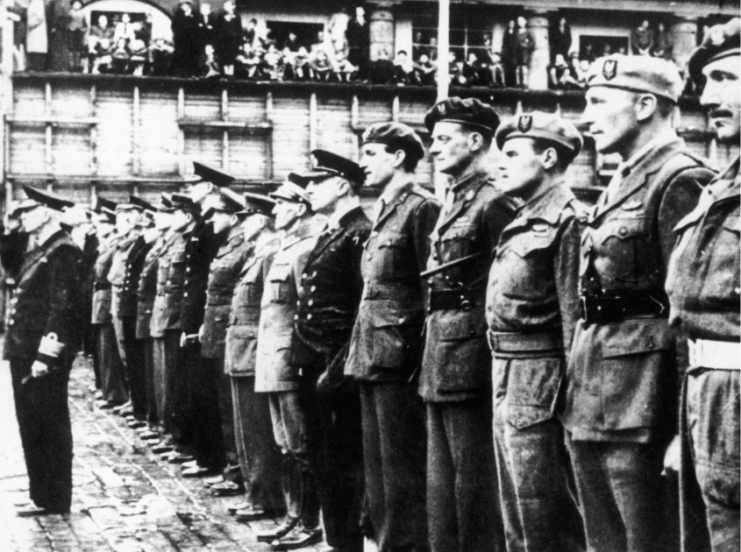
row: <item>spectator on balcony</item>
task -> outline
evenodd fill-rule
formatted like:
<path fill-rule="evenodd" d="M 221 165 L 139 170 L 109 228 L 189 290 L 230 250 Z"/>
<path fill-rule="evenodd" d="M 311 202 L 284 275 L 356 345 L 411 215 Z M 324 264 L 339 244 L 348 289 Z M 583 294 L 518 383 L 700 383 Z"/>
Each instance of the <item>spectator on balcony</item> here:
<path fill-rule="evenodd" d="M 312 79 L 317 81 L 324 82 L 329 81 L 333 71 L 332 63 L 328 53 L 325 49 L 321 48 L 316 50 L 314 54 L 311 58 L 311 64 L 310 62 Z"/>
<path fill-rule="evenodd" d="M 202 3 L 200 6 L 200 19 L 199 23 L 200 29 L 201 41 L 204 46 L 209 44 L 213 45 L 215 41 L 216 28 L 217 22 L 217 14 L 212 12 L 210 4 L 206 3 Z"/>
<path fill-rule="evenodd" d="M 672 33 L 665 28 L 665 24 L 659 21 L 655 38 L 655 44 L 652 53 L 654 57 L 662 58 L 673 62 L 673 54 L 674 42 Z"/>
<path fill-rule="evenodd" d="M 347 12 L 347 8 L 344 6 L 340 6 L 340 11 L 333 14 L 330 19 L 327 28 L 335 55 L 341 53 L 345 57 L 349 54 L 347 40 L 345 35 L 350 18 Z"/>
<path fill-rule="evenodd" d="M 206 44 L 204 47 L 204 52 L 199 60 L 200 76 L 205 79 L 217 79 L 222 76 L 221 69 L 221 64 L 215 52 L 214 46 L 211 44 Z"/>
<path fill-rule="evenodd" d="M 429 39 L 429 45 L 427 54 L 429 58 L 433 63 L 437 63 L 438 59 L 438 42 L 437 37 L 434 36 Z"/>
<path fill-rule="evenodd" d="M 46 67 L 48 47 L 48 41 L 46 15 L 45 5 L 44 0 L 30 0 L 27 9 L 27 29 L 26 38 L 27 68 L 31 71 L 45 71 Z"/>
<path fill-rule="evenodd" d="M 535 46 L 535 41 L 533 36 L 528 27 L 526 19 L 521 16 L 517 18 L 518 28 L 518 47 L 516 53 L 517 71 L 516 69 L 517 86 L 525 88 L 529 87 L 529 67 L 533 50 Z"/>
<path fill-rule="evenodd" d="M 357 77 L 357 68 L 350 63 L 345 56 L 343 52 L 339 51 L 336 54 L 334 65 L 334 78 L 339 82 L 351 82 Z"/>
<path fill-rule="evenodd" d="M 436 64 L 430 60 L 428 54 L 424 53 L 420 55 L 420 57 L 414 64 L 414 83 L 422 85 L 435 85 L 435 80 L 437 68 Z"/>
<path fill-rule="evenodd" d="M 248 43 L 251 48 L 255 48 L 257 44 L 257 28 L 258 22 L 256 18 L 251 18 L 248 22 L 245 30 L 244 31 L 244 41 Z"/>
<path fill-rule="evenodd" d="M 594 52 L 594 47 L 592 43 L 585 43 L 584 50 L 580 57 L 581 60 L 584 60 L 590 64 L 594 62 L 597 57 Z"/>
<path fill-rule="evenodd" d="M 560 17 L 556 26 L 549 32 L 550 42 L 550 48 L 551 62 L 554 63 L 558 54 L 562 55 L 564 60 L 566 59 L 571 48 L 572 42 L 572 35 L 570 26 L 565 17 Z"/>
<path fill-rule="evenodd" d="M 560 90 L 580 88 L 578 81 L 579 77 L 572 65 L 568 64 L 562 54 L 557 54 L 554 63 L 550 65 L 548 70 L 549 80 L 549 87 L 552 89 L 558 89 Z"/>
<path fill-rule="evenodd" d="M 501 58 L 501 53 L 495 51 L 491 56 L 491 61 L 490 68 L 491 78 L 490 85 L 497 88 L 505 86 L 506 82 L 504 66 L 503 66 Z"/>
<path fill-rule="evenodd" d="M 316 40 L 311 46 L 310 55 L 315 59 L 320 51 L 324 52 L 330 60 L 332 56 L 332 50 L 327 44 L 325 39 L 325 35 L 323 31 L 319 31 L 316 36 Z"/>
<path fill-rule="evenodd" d="M 428 54 L 428 50 L 427 46 L 423 43 L 423 35 L 421 31 L 416 31 L 414 34 L 412 50 L 412 58 L 413 62 L 417 62 L 423 54 Z"/>
<path fill-rule="evenodd" d="M 242 46 L 242 50 L 235 60 L 235 73 L 238 78 L 260 80 L 262 76 L 262 72 L 261 67 L 262 63 L 259 54 L 253 46 L 249 42 L 245 42 Z"/>
<path fill-rule="evenodd" d="M 172 65 L 172 58 L 174 50 L 172 43 L 161 37 L 159 37 L 153 40 L 149 48 L 150 68 L 150 74 L 156 76 L 163 76 L 168 74 Z"/>
<path fill-rule="evenodd" d="M 90 60 L 90 69 L 93 74 L 109 71 L 111 64 L 111 54 L 114 46 L 113 39 L 114 29 L 109 26 L 107 16 L 101 14 L 97 20 L 97 24 L 92 27 L 88 38 L 88 52 Z"/>
<path fill-rule="evenodd" d="M 111 52 L 111 59 L 110 72 L 120 74 L 124 74 L 128 72 L 129 67 L 130 53 L 127 44 L 127 39 L 122 36 L 116 41 L 114 41 L 114 45 Z"/>
<path fill-rule="evenodd" d="M 148 61 L 148 48 L 144 40 L 135 35 L 135 37 L 129 44 L 130 57 L 129 62 L 129 72 L 136 76 L 142 76 L 144 73 L 145 67 Z"/>
<path fill-rule="evenodd" d="M 310 57 L 308 51 L 305 46 L 300 46 L 297 52 L 291 56 L 286 56 L 284 50 L 284 56 L 286 59 L 286 66 L 284 76 L 285 80 L 296 80 L 301 81 L 308 80 L 311 76 L 311 70 Z"/>
<path fill-rule="evenodd" d="M 289 31 L 288 37 L 283 45 L 284 55 L 286 50 L 291 53 L 294 54 L 298 52 L 301 46 L 301 44 L 298 39 L 294 31 Z"/>
<path fill-rule="evenodd" d="M 201 35 L 201 22 L 200 13 L 195 13 L 190 0 L 181 0 L 173 18 L 171 26 L 173 35 L 174 50 L 172 60 L 172 71 L 175 76 L 184 77 L 190 77 L 197 76 L 199 71 L 198 63 L 200 58 L 202 48 Z"/>
<path fill-rule="evenodd" d="M 71 6 L 67 28 L 69 44 L 68 48 L 69 52 L 69 66 L 71 71 L 75 72 L 79 72 L 83 70 L 83 64 L 86 64 L 87 58 L 85 55 L 86 46 L 85 39 L 88 27 L 86 16 L 82 9 L 82 4 L 80 0 L 74 0 Z"/>
<path fill-rule="evenodd" d="M 365 17 L 365 11 L 363 7 L 359 6 L 355 10 L 355 14 L 348 22 L 345 34 L 349 50 L 348 55 L 348 59 L 354 66 L 358 68 L 358 78 L 364 80 L 368 78 L 368 70 L 370 62 L 370 42 L 369 27 Z"/>
<path fill-rule="evenodd" d="M 465 61 L 452 50 L 449 55 L 450 65 L 449 71 L 452 85 L 461 86 L 471 86 L 476 84 L 477 80 L 476 70 L 472 65 Z M 473 53 L 471 55 L 476 56 Z"/>
<path fill-rule="evenodd" d="M 501 52 L 501 58 L 505 74 L 505 80 L 506 86 L 516 86 L 517 82 L 516 72 L 517 66 L 517 60 L 519 48 L 518 32 L 517 31 L 515 19 L 510 19 L 507 24 L 507 28 L 502 39 Z"/>
<path fill-rule="evenodd" d="M 223 74 L 228 77 L 234 77 L 234 66 L 236 58 L 239 54 L 243 38 L 243 30 L 240 17 L 235 12 L 235 6 L 233 0 L 226 0 L 223 5 L 223 10 L 217 17 L 215 23 L 214 45 L 215 53 L 222 65 Z"/>
<path fill-rule="evenodd" d="M 414 68 L 413 61 L 408 58 L 408 53 L 404 50 L 400 50 L 397 55 L 394 61 L 394 82 L 399 85 L 407 85 L 412 81 Z"/>
<path fill-rule="evenodd" d="M 394 81 L 395 73 L 395 67 L 393 63 L 389 58 L 388 50 L 384 49 L 380 49 L 378 52 L 378 59 L 372 62 L 369 70 L 370 74 L 370 80 L 372 84 L 378 84 L 382 85 L 386 84 L 390 84 Z M 361 74 L 359 70 L 359 79 Z"/>
<path fill-rule="evenodd" d="M 119 41 L 123 39 L 127 48 L 131 41 L 135 38 L 135 34 L 134 26 L 131 21 L 129 13 L 123 13 L 121 16 L 121 20 L 115 25 L 113 40 L 114 44 L 118 45 Z"/>
<path fill-rule="evenodd" d="M 648 20 L 643 20 L 640 26 L 633 30 L 632 35 L 632 43 L 633 53 L 636 55 L 642 55 L 646 56 L 651 55 L 651 52 L 654 46 L 655 38 L 654 31 L 650 28 Z"/>
<path fill-rule="evenodd" d="M 263 63 L 264 71 L 271 81 L 282 81 L 283 79 L 285 64 L 284 66 L 283 56 L 274 43 L 270 43 L 263 57 Z"/>
<path fill-rule="evenodd" d="M 602 45 L 602 49 L 600 57 L 605 57 L 609 56 L 613 54 L 613 49 L 612 45 L 608 42 L 606 42 Z"/>
<path fill-rule="evenodd" d="M 70 70 L 69 61 L 70 57 L 69 50 L 69 6 L 66 1 L 46 3 L 46 15 L 48 38 L 48 47 L 47 70 L 54 72 L 64 72 Z"/>

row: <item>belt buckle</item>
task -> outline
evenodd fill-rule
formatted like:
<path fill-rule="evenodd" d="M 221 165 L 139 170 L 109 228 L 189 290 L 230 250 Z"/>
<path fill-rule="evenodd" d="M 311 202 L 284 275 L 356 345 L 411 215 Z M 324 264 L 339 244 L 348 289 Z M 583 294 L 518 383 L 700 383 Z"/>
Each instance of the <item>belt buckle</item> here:
<path fill-rule="evenodd" d="M 696 341 L 688 339 L 688 349 L 689 363 L 690 367 L 698 367 L 700 366 L 703 354 L 703 343 L 699 340 Z"/>
<path fill-rule="evenodd" d="M 584 325 L 587 326 L 591 324 L 592 322 L 589 316 L 589 313 L 587 305 L 587 296 L 580 296 L 579 299 L 580 311 L 581 317 L 584 321 Z"/>

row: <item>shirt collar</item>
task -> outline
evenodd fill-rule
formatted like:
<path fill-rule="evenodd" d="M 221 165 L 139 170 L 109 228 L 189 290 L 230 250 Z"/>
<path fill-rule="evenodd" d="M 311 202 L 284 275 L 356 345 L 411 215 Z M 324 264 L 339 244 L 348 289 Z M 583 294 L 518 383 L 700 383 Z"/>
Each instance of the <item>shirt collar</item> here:
<path fill-rule="evenodd" d="M 677 135 L 673 129 L 662 133 L 647 143 L 636 152 L 627 160 L 620 163 L 617 168 L 617 172 L 627 176 L 634 168 L 655 151 L 677 139 Z"/>
<path fill-rule="evenodd" d="M 520 212 L 523 218 L 531 219 L 541 219 L 553 224 L 559 220 L 564 208 L 573 198 L 573 193 L 567 186 L 563 180 L 561 180 L 550 187 L 539 195 L 531 199 L 525 204 L 520 207 Z"/>
<path fill-rule="evenodd" d="M 344 216 L 359 206 L 357 205 L 352 205 L 339 210 L 337 210 L 329 216 L 327 224 L 327 230 L 332 231 L 336 230 L 341 226 L 341 222 Z"/>

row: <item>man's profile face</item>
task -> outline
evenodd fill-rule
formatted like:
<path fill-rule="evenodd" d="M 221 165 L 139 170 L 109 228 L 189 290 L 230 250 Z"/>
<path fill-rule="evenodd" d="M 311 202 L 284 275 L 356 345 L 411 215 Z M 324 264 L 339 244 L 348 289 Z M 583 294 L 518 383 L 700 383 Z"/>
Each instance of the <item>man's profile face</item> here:
<path fill-rule="evenodd" d="M 711 126 L 715 129 L 719 140 L 724 141 L 738 140 L 740 133 L 740 125 L 741 93 L 739 89 L 739 55 L 725 57 L 710 63 L 703 69 L 703 74 L 707 80 L 700 101 L 701 105 L 707 110 Z"/>
<path fill-rule="evenodd" d="M 596 149 L 602 153 L 611 153 L 620 151 L 621 147 L 630 142 L 638 131 L 635 103 L 635 94 L 629 91 L 601 86 L 596 86 L 588 90 L 586 96 L 587 105 L 580 121 L 588 128 L 595 141 Z"/>
<path fill-rule="evenodd" d="M 300 218 L 305 211 L 305 207 L 302 203 L 288 201 L 278 198 L 272 212 L 275 216 L 275 226 L 277 230 L 289 228 L 294 222 Z"/>
<path fill-rule="evenodd" d="M 435 166 L 438 172 L 454 176 L 461 173 L 471 162 L 475 155 L 472 145 L 470 132 L 457 122 L 441 121 L 435 124 L 432 135 L 432 144 L 430 148 L 430 154 L 435 160 Z"/>
<path fill-rule="evenodd" d="M 394 169 L 395 154 L 387 151 L 387 146 L 384 144 L 374 143 L 364 144 L 361 150 L 361 157 L 359 165 L 366 175 L 365 185 L 371 187 L 383 187 L 390 181 L 394 173 Z"/>
<path fill-rule="evenodd" d="M 520 197 L 527 195 L 529 191 L 542 182 L 544 177 L 544 168 L 542 162 L 543 154 L 537 153 L 533 139 L 518 137 L 507 140 L 502 146 L 501 154 L 498 158 L 499 177 L 497 181 L 498 185 L 503 192 L 509 195 Z"/>
<path fill-rule="evenodd" d="M 307 186 L 306 191 L 310 199 L 312 210 L 317 213 L 328 215 L 332 213 L 335 209 L 336 203 L 341 196 L 342 186 L 344 182 L 341 178 L 335 177 L 313 180 Z"/>

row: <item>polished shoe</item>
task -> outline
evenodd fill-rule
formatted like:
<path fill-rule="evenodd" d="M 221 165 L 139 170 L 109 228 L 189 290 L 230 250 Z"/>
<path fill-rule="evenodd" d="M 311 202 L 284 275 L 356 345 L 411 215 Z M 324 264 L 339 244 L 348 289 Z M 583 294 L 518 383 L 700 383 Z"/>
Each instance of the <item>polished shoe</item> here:
<path fill-rule="evenodd" d="M 247 507 L 237 510 L 234 514 L 236 521 L 242 522 L 246 522 L 275 517 L 276 512 L 271 510 L 267 510 L 257 507 L 248 504 Z"/>
<path fill-rule="evenodd" d="M 140 433 L 139 436 L 142 440 L 149 441 L 159 441 L 161 438 L 160 434 L 156 432 L 148 431 L 146 432 Z"/>
<path fill-rule="evenodd" d="M 271 546 L 273 550 L 291 550 L 301 548 L 320 542 L 323 536 L 323 532 L 320 528 L 308 529 L 299 524 L 288 533 L 282 537 L 271 542 Z"/>
<path fill-rule="evenodd" d="M 251 503 L 244 501 L 242 502 L 236 503 L 227 507 L 227 510 L 230 515 L 235 515 L 238 510 L 248 509 L 252 507 Z"/>
<path fill-rule="evenodd" d="M 121 415 L 122 411 L 131 408 L 131 404 L 130 402 L 126 402 L 126 403 L 119 405 L 115 406 L 112 410 L 113 410 L 113 413 Z"/>
<path fill-rule="evenodd" d="M 185 469 L 181 472 L 181 476 L 185 478 L 199 478 L 208 476 L 213 475 L 214 471 L 201 466 L 198 466 Z"/>
<path fill-rule="evenodd" d="M 96 401 L 103 400 L 103 398 L 104 396 L 102 391 L 100 390 L 96 390 L 94 394 L 94 398 Z"/>
<path fill-rule="evenodd" d="M 99 400 L 94 403 L 96 408 L 100 410 L 109 410 L 113 409 L 115 405 L 105 400 Z"/>
<path fill-rule="evenodd" d="M 173 450 L 168 459 L 168 463 L 173 464 L 187 464 L 194 463 L 193 466 L 197 465 L 193 456 Z"/>
<path fill-rule="evenodd" d="M 276 527 L 268 530 L 264 530 L 256 532 L 256 537 L 259 542 L 272 542 L 282 537 L 291 531 L 298 523 L 298 518 L 287 517 Z"/>
<path fill-rule="evenodd" d="M 211 486 L 211 493 L 217 496 L 235 496 L 244 493 L 244 486 L 238 484 L 231 481 L 223 481 L 223 482 L 215 484 Z"/>
<path fill-rule="evenodd" d="M 24 518 L 41 516 L 57 514 L 64 514 L 69 513 L 69 509 L 59 509 L 45 508 L 39 507 L 34 504 L 30 504 L 26 506 L 16 510 L 16 516 Z"/>
<path fill-rule="evenodd" d="M 205 479 L 204 481 L 204 485 L 208 487 L 219 484 L 225 481 L 224 477 L 222 475 L 218 475 L 213 477 Z"/>
<path fill-rule="evenodd" d="M 137 429 L 143 427 L 147 425 L 144 421 L 137 420 L 135 419 L 131 421 L 128 421 L 127 426 L 133 429 Z"/>
<path fill-rule="evenodd" d="M 151 448 L 152 452 L 156 454 L 170 453 L 174 450 L 173 446 L 162 441 L 153 444 Z"/>

